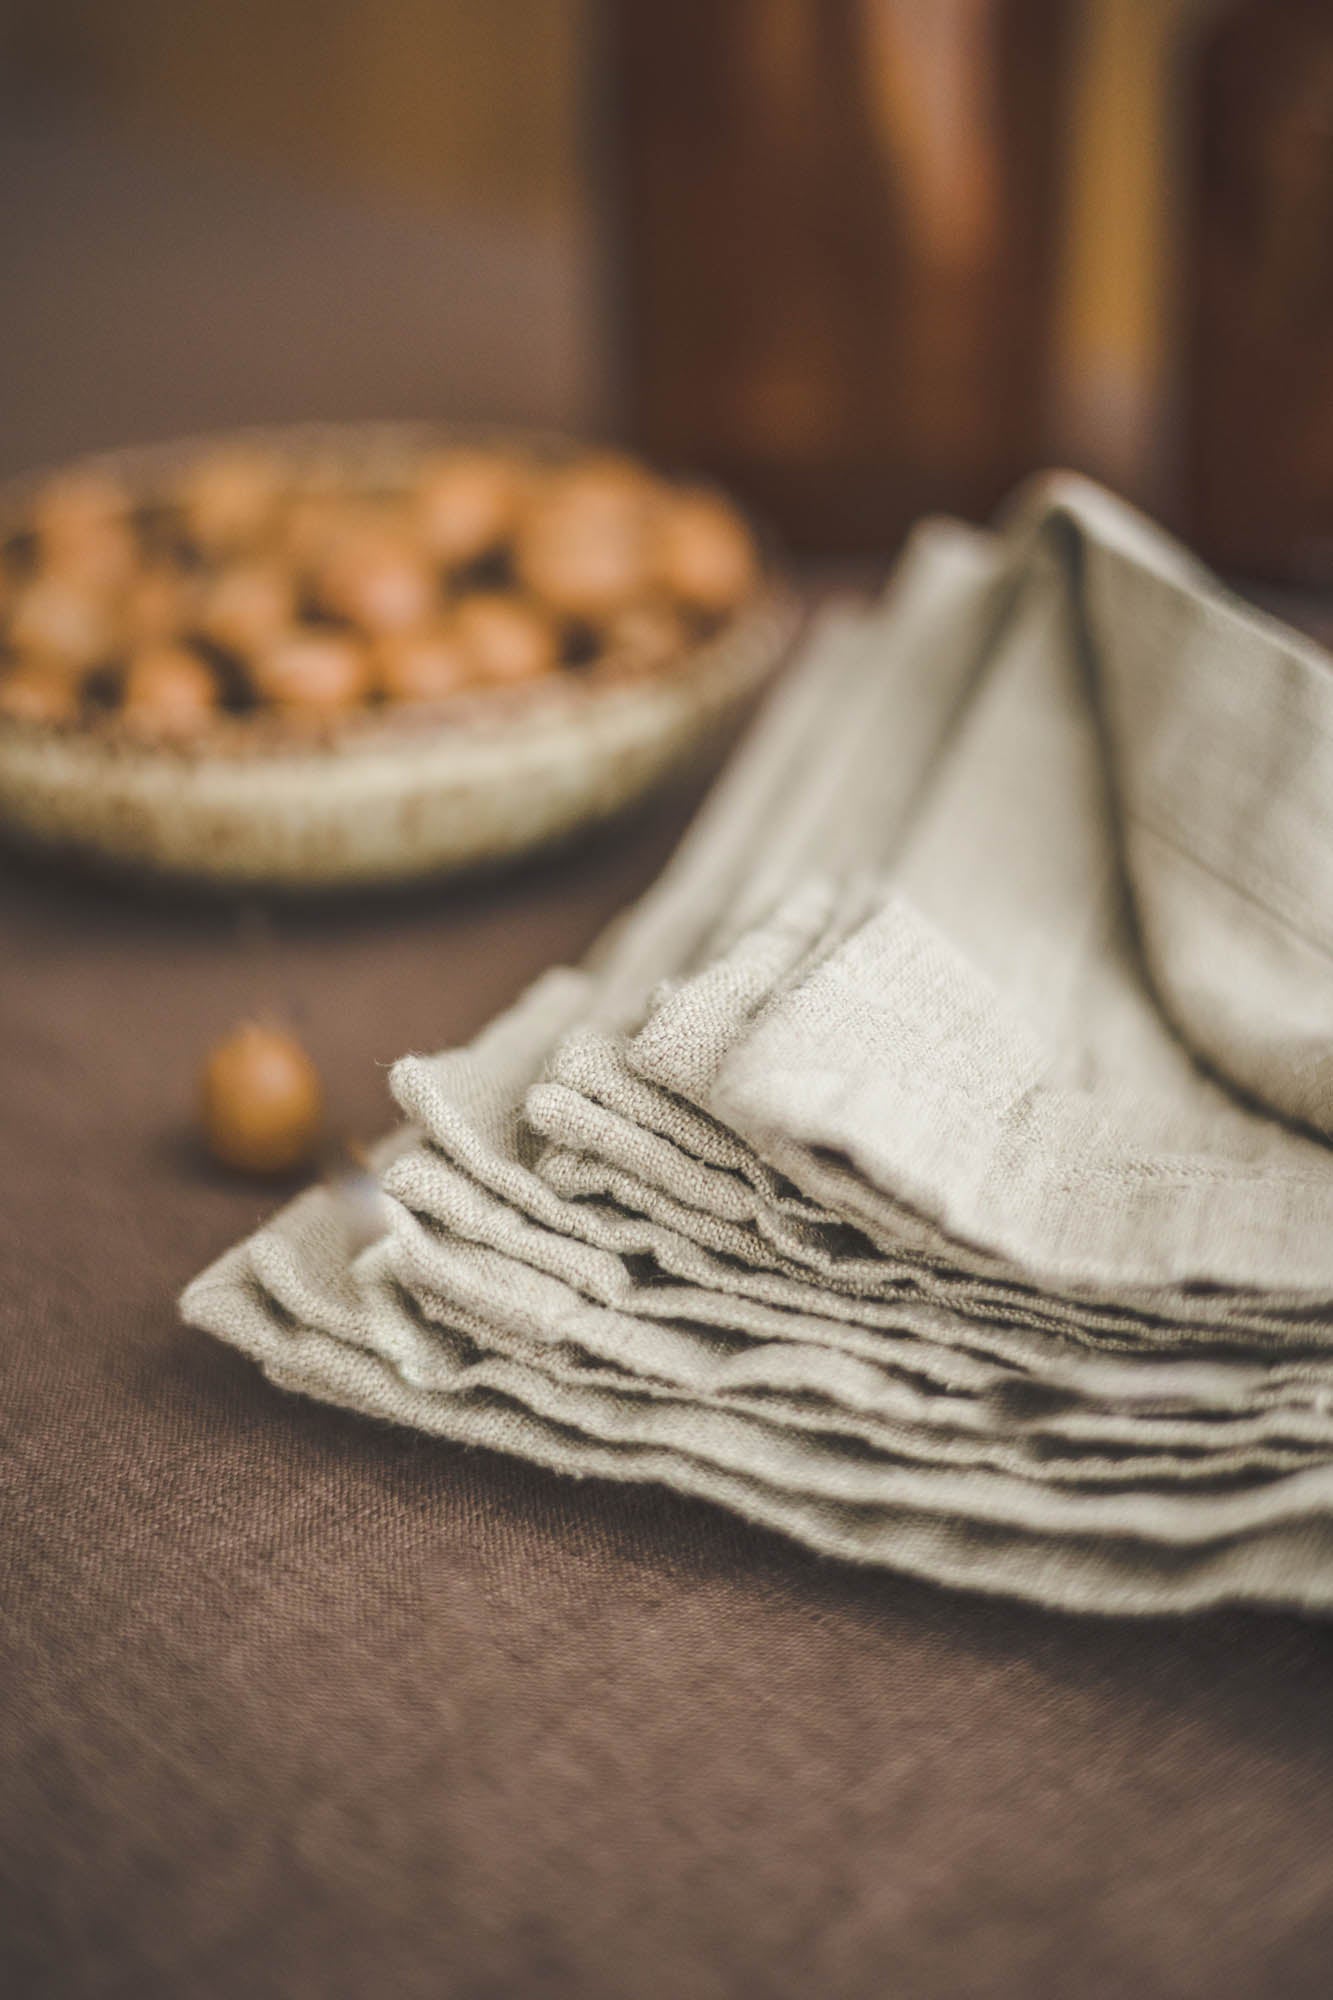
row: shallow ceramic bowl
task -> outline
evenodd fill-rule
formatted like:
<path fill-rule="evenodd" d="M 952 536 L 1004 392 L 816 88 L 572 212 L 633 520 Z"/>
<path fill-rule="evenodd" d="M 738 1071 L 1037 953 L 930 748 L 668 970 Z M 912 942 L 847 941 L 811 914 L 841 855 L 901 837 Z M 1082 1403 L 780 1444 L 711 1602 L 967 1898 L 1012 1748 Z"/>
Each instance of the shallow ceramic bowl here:
<path fill-rule="evenodd" d="M 0 827 L 26 841 L 144 874 L 294 890 L 408 880 L 504 861 L 618 813 L 691 758 L 751 694 L 780 657 L 796 617 L 792 596 L 771 567 L 755 597 L 714 634 L 679 658 L 649 672 L 566 673 L 524 688 L 464 694 L 438 706 L 368 710 L 306 740 L 252 717 L 224 721 L 204 745 L 143 744 L 95 726 L 56 728 L 0 718 Z M 113 473 L 146 500 L 200 451 L 244 440 L 280 453 L 300 469 L 393 485 L 423 452 L 456 442 L 525 446 L 548 458 L 576 457 L 581 449 L 568 441 L 407 425 L 322 425 L 206 438 L 98 456 L 83 463 Z M 0 487 L 0 536 L 20 528 L 40 473 Z"/>

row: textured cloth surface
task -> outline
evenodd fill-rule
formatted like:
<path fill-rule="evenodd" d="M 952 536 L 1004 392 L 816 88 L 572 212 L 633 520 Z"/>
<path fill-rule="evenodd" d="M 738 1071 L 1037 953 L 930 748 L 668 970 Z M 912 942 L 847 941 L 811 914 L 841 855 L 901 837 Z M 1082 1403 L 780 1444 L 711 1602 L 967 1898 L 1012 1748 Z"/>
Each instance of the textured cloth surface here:
<path fill-rule="evenodd" d="M 180 1133 L 199 1051 L 249 1006 L 285 998 L 353 1131 L 374 1132 L 390 1111 L 381 1063 L 404 1048 L 465 1039 L 546 964 L 579 956 L 609 913 L 650 882 L 675 830 L 661 822 L 497 887 L 279 919 L 271 958 L 255 966 L 226 912 L 148 904 L 0 865 L 0 1993 L 28 2000 L 509 2000 L 681 2000 L 881 2000 L 888 1991 L 934 2000 L 1325 1999 L 1333 1940 L 1333 1626 L 1235 1610 L 1183 1620 L 1085 1621 L 823 1560 L 720 1509 L 647 1486 L 569 1479 L 276 1393 L 243 1356 L 176 1324 L 175 1293 L 208 1256 L 259 1220 L 256 1190 L 201 1168 Z"/>
<path fill-rule="evenodd" d="M 366 1250 L 350 1244 L 337 1193 L 315 1189 L 190 1287 L 186 1316 L 252 1352 L 281 1384 L 568 1471 L 663 1482 L 719 1501 L 831 1553 L 1081 1609 L 1142 1612 L 1241 1597 L 1326 1609 L 1333 1601 L 1333 674 L 1320 651 L 1233 603 L 1172 544 L 1097 489 L 1067 478 L 1038 484 L 996 536 L 933 523 L 920 531 L 878 608 L 830 617 L 656 889 L 581 970 L 551 973 L 470 1048 L 398 1065 L 394 1091 L 413 1124 L 383 1154 L 384 1233 Z"/>

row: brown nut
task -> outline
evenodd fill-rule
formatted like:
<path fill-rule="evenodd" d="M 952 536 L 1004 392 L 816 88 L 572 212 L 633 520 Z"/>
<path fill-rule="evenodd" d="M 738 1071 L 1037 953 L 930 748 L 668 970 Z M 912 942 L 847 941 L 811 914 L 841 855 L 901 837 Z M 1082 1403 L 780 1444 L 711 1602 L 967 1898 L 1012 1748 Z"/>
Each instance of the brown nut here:
<path fill-rule="evenodd" d="M 72 581 L 42 572 L 18 593 L 9 623 L 9 639 L 15 647 L 73 667 L 85 667 L 110 649 L 114 638 L 111 614 L 99 595 Z"/>
<path fill-rule="evenodd" d="M 281 497 L 284 475 L 280 461 L 257 447 L 239 445 L 209 452 L 186 470 L 180 481 L 177 495 L 189 534 L 201 547 L 212 552 L 221 552 L 255 542 L 269 526 Z"/>
<path fill-rule="evenodd" d="M 517 459 L 499 452 L 462 448 L 434 455 L 422 465 L 417 486 L 415 525 L 422 546 L 432 560 L 458 568 L 483 556 L 500 546 L 513 532 L 531 472 Z"/>
<path fill-rule="evenodd" d="M 9 670 L 0 680 L 0 714 L 30 724 L 57 725 L 72 721 L 77 717 L 80 705 L 80 684 L 78 678 L 60 669 L 38 661 L 23 661 Z"/>
<path fill-rule="evenodd" d="M 468 685 L 476 676 L 475 666 L 461 638 L 448 626 L 439 626 L 414 633 L 384 636 L 372 654 L 372 673 L 376 689 L 389 701 L 428 703 L 446 699 Z"/>
<path fill-rule="evenodd" d="M 515 541 L 514 564 L 522 582 L 560 616 L 594 624 L 607 620 L 644 593 L 651 583 L 652 530 L 660 495 L 658 483 L 631 459 L 603 453 L 551 472 L 526 509 Z"/>
<path fill-rule="evenodd" d="M 662 492 L 661 483 L 646 467 L 628 455 L 612 451 L 592 452 L 550 472 L 542 490 L 542 496 L 562 504 L 636 510 L 641 513 L 654 507 Z"/>
<path fill-rule="evenodd" d="M 208 726 L 216 712 L 218 691 L 212 674 L 200 656 L 184 646 L 165 644 L 143 649 L 129 660 L 122 687 L 121 718 L 124 725 L 140 735 L 177 739 L 196 734 Z"/>
<path fill-rule="evenodd" d="M 631 605 L 612 620 L 604 634 L 607 659 L 629 672 L 646 673 L 682 656 L 689 646 L 689 637 L 678 612 L 667 603 L 648 601 Z"/>
<path fill-rule="evenodd" d="M 223 570 L 205 589 L 197 622 L 204 635 L 226 650 L 244 655 L 257 651 L 274 641 L 291 623 L 295 609 L 295 592 L 290 578 L 282 568 L 270 562 L 239 563 Z"/>
<path fill-rule="evenodd" d="M 369 666 L 361 642 L 338 633 L 293 629 L 254 656 L 248 664 L 251 682 L 258 697 L 290 710 L 316 714 L 335 714 L 363 701 L 369 690 Z"/>
<path fill-rule="evenodd" d="M 744 523 L 723 499 L 703 491 L 680 493 L 665 504 L 657 527 L 655 570 L 659 584 L 689 608 L 710 615 L 720 615 L 736 607 L 754 588 L 758 574 L 758 560 L 754 542 Z"/>
<path fill-rule="evenodd" d="M 139 559 L 139 546 L 132 527 L 124 520 L 110 518 L 90 523 L 58 541 L 43 543 L 43 567 L 47 574 L 103 599 L 123 591 L 134 575 Z"/>
<path fill-rule="evenodd" d="M 91 470 L 63 473 L 47 481 L 32 498 L 29 517 L 37 535 L 44 560 L 78 551 L 89 537 L 96 537 L 109 528 L 125 528 L 130 507 L 128 494 L 118 481 L 108 475 Z"/>
<path fill-rule="evenodd" d="M 196 579 L 163 562 L 144 567 L 130 582 L 120 605 L 120 624 L 125 639 L 131 648 L 159 643 L 176 638 L 193 620 L 198 594 Z"/>
<path fill-rule="evenodd" d="M 423 623 L 435 602 L 435 583 L 428 569 L 408 543 L 388 533 L 372 534 L 350 532 L 336 540 L 316 578 L 316 592 L 324 607 L 371 633 L 401 632 Z"/>
<path fill-rule="evenodd" d="M 276 525 L 275 536 L 278 547 L 301 572 L 313 572 L 323 563 L 349 526 L 349 503 L 341 493 L 321 486 L 299 492 L 293 496 Z"/>
<path fill-rule="evenodd" d="M 479 593 L 460 602 L 453 626 L 471 661 L 480 680 L 494 684 L 524 682 L 554 671 L 558 664 L 558 647 L 553 626 L 540 610 L 518 598 L 500 593 Z"/>
<path fill-rule="evenodd" d="M 267 1175 L 291 1172 L 311 1159 L 323 1122 L 323 1096 L 319 1075 L 306 1052 L 291 1035 L 274 1026 L 251 1020 L 240 1025 L 210 1051 L 201 1078 L 201 1123 L 211 1153 L 224 1164 L 244 1172 Z"/>
<path fill-rule="evenodd" d="M 532 508 L 515 542 L 514 562 L 520 581 L 559 616 L 594 624 L 609 619 L 643 593 L 650 579 L 650 548 L 645 517 L 638 506 L 608 499 L 570 499 L 554 496 Z"/>

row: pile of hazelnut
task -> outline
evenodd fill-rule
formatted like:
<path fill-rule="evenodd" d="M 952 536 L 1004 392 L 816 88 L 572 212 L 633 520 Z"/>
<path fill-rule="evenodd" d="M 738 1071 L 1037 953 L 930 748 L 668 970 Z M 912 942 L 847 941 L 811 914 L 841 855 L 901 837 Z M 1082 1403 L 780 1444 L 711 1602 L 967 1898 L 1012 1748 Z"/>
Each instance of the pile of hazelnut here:
<path fill-rule="evenodd" d="M 39 726 L 98 723 L 149 740 L 193 740 L 230 715 L 319 723 L 379 704 L 437 704 L 464 693 L 529 683 L 556 674 L 663 670 L 726 620 L 757 586 L 760 565 L 751 535 L 735 511 L 713 492 L 667 484 L 633 459 L 607 453 L 554 462 L 503 448 L 451 448 L 423 456 L 392 486 L 306 470 L 255 446 L 205 451 L 147 504 L 109 475 L 80 470 L 51 480 L 34 495 L 21 531 L 8 536 L 0 563 L 0 716 Z"/>

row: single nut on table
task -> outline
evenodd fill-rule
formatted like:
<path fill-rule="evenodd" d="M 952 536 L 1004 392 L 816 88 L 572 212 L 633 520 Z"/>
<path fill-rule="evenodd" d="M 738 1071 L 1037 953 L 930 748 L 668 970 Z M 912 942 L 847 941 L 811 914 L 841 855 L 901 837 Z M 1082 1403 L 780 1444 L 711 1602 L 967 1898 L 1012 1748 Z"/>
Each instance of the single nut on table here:
<path fill-rule="evenodd" d="M 292 630 L 258 653 L 248 663 L 249 677 L 257 696 L 289 711 L 303 711 L 312 715 L 337 713 L 362 702 L 369 688 L 369 667 L 362 644 L 338 633 Z"/>
<path fill-rule="evenodd" d="M 208 727 L 217 709 L 218 691 L 212 672 L 198 654 L 181 645 L 163 644 L 143 649 L 131 657 L 124 674 L 120 711 L 123 724 L 138 734 L 162 738 L 191 736 Z"/>
<path fill-rule="evenodd" d="M 758 574 L 758 561 L 754 543 L 745 525 L 723 499 L 704 491 L 673 496 L 663 508 L 656 530 L 655 567 L 658 584 L 689 607 L 708 615 L 720 615 L 736 607 L 754 588 Z"/>
<path fill-rule="evenodd" d="M 279 1174 L 293 1171 L 311 1160 L 323 1124 L 323 1094 L 318 1071 L 299 1042 L 279 1027 L 251 1020 L 237 1027 L 211 1050 L 202 1072 L 200 1098 L 202 1129 L 211 1153 L 223 1164 L 250 1174 Z"/>
<path fill-rule="evenodd" d="M 533 472 L 515 457 L 498 452 L 461 448 L 433 455 L 424 462 L 418 475 L 414 520 L 421 545 L 431 559 L 449 567 L 461 567 L 497 549 L 512 533 Z"/>
<path fill-rule="evenodd" d="M 553 672 L 559 663 L 556 633 L 550 619 L 536 607 L 503 593 L 480 593 L 462 600 L 454 619 L 454 630 L 474 664 L 477 678 L 490 683 L 519 683 Z"/>
<path fill-rule="evenodd" d="M 476 678 L 477 671 L 464 643 L 448 625 L 442 625 L 412 633 L 385 635 L 374 648 L 371 659 L 374 688 L 388 700 L 423 703 L 444 700 L 461 690 Z"/>
<path fill-rule="evenodd" d="M 42 661 L 22 661 L 0 677 L 0 714 L 30 724 L 56 725 L 73 721 L 78 716 L 81 704 L 81 683 L 78 677 Z"/>

